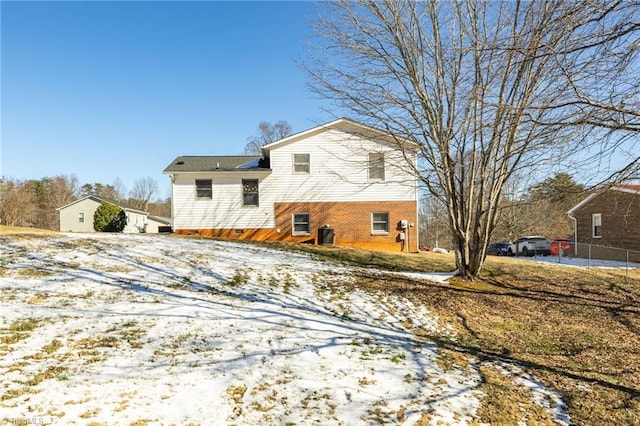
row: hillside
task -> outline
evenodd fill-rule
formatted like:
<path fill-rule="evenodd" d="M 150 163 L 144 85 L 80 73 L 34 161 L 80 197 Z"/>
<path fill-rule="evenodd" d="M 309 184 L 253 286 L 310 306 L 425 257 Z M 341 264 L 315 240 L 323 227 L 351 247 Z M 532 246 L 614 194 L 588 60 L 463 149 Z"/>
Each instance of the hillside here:
<path fill-rule="evenodd" d="M 391 291 L 358 288 L 363 279 L 380 283 L 404 282 L 404 278 L 377 270 L 342 266 L 302 253 L 294 253 L 252 244 L 138 235 L 5 234 L 0 237 L 0 301 L 3 312 L 0 329 L 0 419 L 44 419 L 47 423 L 112 424 L 363 424 L 382 423 L 419 424 L 475 424 L 483 420 L 485 407 L 495 404 L 487 400 L 484 381 L 488 373 L 498 375 L 519 393 L 520 417 L 530 423 L 570 423 L 560 397 L 514 363 L 480 359 L 471 354 L 457 353 L 444 346 L 458 339 L 454 328 L 427 308 Z M 419 285 L 438 287 L 426 281 Z"/>

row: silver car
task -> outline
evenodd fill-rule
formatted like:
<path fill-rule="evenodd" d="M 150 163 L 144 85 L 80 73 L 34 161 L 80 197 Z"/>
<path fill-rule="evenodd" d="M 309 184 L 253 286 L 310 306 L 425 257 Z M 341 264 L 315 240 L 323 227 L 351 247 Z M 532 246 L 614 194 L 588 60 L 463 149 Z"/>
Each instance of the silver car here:
<path fill-rule="evenodd" d="M 551 246 L 549 240 L 543 236 L 525 236 L 517 239 L 514 243 L 516 255 L 529 256 L 541 255 L 546 256 L 551 255 Z"/>

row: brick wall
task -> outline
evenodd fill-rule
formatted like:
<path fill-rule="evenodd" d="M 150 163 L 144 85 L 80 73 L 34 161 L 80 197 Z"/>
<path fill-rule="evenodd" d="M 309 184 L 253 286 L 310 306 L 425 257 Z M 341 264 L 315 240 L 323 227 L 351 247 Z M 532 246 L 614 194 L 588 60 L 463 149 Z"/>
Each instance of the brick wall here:
<path fill-rule="evenodd" d="M 407 220 L 415 224 L 408 232 L 409 251 L 417 251 L 417 217 L 415 201 L 388 201 L 384 202 L 312 202 L 290 203 L 275 203 L 275 229 L 244 229 L 240 230 L 226 229 L 176 230 L 180 234 L 196 233 L 204 236 L 243 239 L 266 240 L 313 243 L 318 244 L 318 228 L 328 224 L 335 232 L 334 245 L 389 251 L 406 251 L 405 241 L 398 239 L 401 231 L 398 227 L 399 220 Z M 309 236 L 292 236 L 292 217 L 294 213 L 310 213 L 311 231 Z M 377 235 L 372 233 L 371 214 L 374 212 L 387 212 L 389 216 L 389 233 L 385 235 Z"/>
<path fill-rule="evenodd" d="M 581 243 L 602 245 L 622 248 L 630 250 L 640 250 L 640 195 L 613 190 L 609 190 L 602 193 L 573 213 L 577 223 L 577 242 Z M 594 238 L 592 230 L 592 214 L 601 213 L 601 238 Z"/>

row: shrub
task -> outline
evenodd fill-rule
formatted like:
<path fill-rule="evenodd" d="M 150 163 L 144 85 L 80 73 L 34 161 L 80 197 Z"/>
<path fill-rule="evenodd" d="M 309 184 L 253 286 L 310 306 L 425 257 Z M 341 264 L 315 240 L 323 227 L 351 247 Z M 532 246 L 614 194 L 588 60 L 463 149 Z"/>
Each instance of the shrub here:
<path fill-rule="evenodd" d="M 119 207 L 113 204 L 105 202 L 102 202 L 94 214 L 94 230 L 98 232 L 123 232 L 127 222 L 126 213 Z"/>

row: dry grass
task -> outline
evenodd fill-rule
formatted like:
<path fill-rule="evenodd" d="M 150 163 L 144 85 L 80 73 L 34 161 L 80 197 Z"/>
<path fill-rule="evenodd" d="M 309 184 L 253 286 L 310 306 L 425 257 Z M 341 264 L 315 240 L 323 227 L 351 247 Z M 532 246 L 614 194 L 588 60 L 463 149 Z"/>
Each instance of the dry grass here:
<path fill-rule="evenodd" d="M 8 235 L 17 236 L 15 235 L 28 236 L 56 236 L 61 234 L 57 231 L 35 228 L 19 227 L 3 225 L 0 225 L 0 236 Z"/>
<path fill-rule="evenodd" d="M 473 357 L 485 361 L 503 361 L 520 365 L 548 386 L 560 391 L 573 424 L 596 425 L 640 425 L 640 270 L 589 269 L 539 263 L 515 258 L 489 257 L 480 278 L 472 282 L 454 278 L 446 285 L 369 273 L 362 269 L 355 283 L 361 288 L 389 292 L 406 297 L 416 304 L 422 304 L 456 329 L 457 335 L 455 339 L 434 335 L 422 335 L 426 339 L 437 342 L 448 357 Z M 416 254 L 372 252 L 357 249 L 281 243 L 256 243 L 281 249 L 309 253 L 316 258 L 361 267 L 369 267 L 397 271 L 447 272 L 455 269 L 453 254 L 420 253 Z M 502 404 L 489 403 L 480 411 L 481 422 L 500 425 L 513 424 L 514 414 L 523 410 L 534 424 L 548 424 L 552 421 L 521 394 L 515 394 L 509 379 L 484 367 L 480 372 L 484 380 L 479 389 L 488 395 L 488 400 L 509 399 Z"/>
<path fill-rule="evenodd" d="M 635 270 L 627 277 L 624 271 L 601 269 L 582 269 L 540 264 L 518 259 L 491 259 L 487 263 L 481 278 L 472 283 L 454 278 L 448 287 L 416 281 L 395 279 L 381 280 L 377 277 L 360 276 L 357 283 L 362 287 L 394 292 L 426 306 L 444 320 L 454 325 L 458 334 L 458 340 L 448 340 L 438 336 L 422 336 L 438 343 L 448 350 L 485 360 L 500 360 L 519 364 L 534 374 L 547 385 L 560 391 L 568 405 L 569 413 L 574 424 L 640 425 L 640 281 Z M 509 390 L 505 380 L 490 371 L 482 371 L 484 382 L 480 389 L 495 399 L 508 395 L 509 403 L 489 404 L 481 411 L 482 421 L 494 424 L 511 424 L 512 415 L 520 409 L 524 399 Z M 545 424 L 549 421 L 540 414 L 536 424 Z M 530 416 L 539 416 L 527 408 Z"/>
<path fill-rule="evenodd" d="M 640 270 L 586 269 L 539 263 L 513 258 L 489 258 L 479 279 L 473 282 L 452 278 L 448 286 L 389 275 L 371 274 L 360 268 L 355 281 L 359 288 L 377 290 L 405 297 L 414 303 L 425 306 L 457 330 L 456 339 L 427 334 L 423 329 L 414 329 L 416 334 L 440 345 L 442 358 L 439 362 L 442 369 L 463 365 L 468 358 L 515 363 L 534 375 L 546 385 L 560 391 L 574 425 L 640 425 Z M 531 396 L 520 386 L 515 386 L 509 378 L 491 366 L 490 362 L 480 366 L 482 382 L 479 388 L 487 396 L 479 413 L 481 423 L 496 425 L 517 424 L 525 412 L 529 424 L 552 424 L 549 415 L 531 402 Z M 399 271 L 444 272 L 454 270 L 454 256 L 431 253 L 410 254 L 371 252 L 362 250 L 273 243 L 260 243 L 271 247 L 306 252 L 317 258 L 352 265 Z M 134 347 L 142 345 L 140 324 L 125 323 L 101 336 L 88 337 L 73 342 L 72 347 L 84 356 L 94 356 L 84 362 L 99 361 L 109 349 L 126 343 Z M 27 337 L 41 322 L 37 319 L 29 319 L 0 328 L 0 350 L 8 350 L 10 345 Z M 239 417 L 246 386 L 228 386 L 226 394 L 236 404 L 234 415 Z M 55 378 L 64 380 L 65 370 L 43 370 L 32 380 Z M 53 341 L 42 348 L 42 356 L 59 356 L 59 342 Z M 33 389 L 26 387 L 5 392 L 0 399 L 8 399 Z M 340 295 L 332 284 L 321 290 Z M 340 282 L 340 292 L 349 292 L 347 284 Z M 363 377 L 360 385 L 366 388 L 369 378 Z M 429 413 L 424 412 L 422 421 L 429 422 Z M 34 304 L 41 303 L 37 293 L 32 300 Z M 7 227 L 0 227 L 0 234 L 5 233 Z M 381 407 L 378 416 L 386 415 Z"/>
<path fill-rule="evenodd" d="M 393 271 L 423 271 L 426 264 L 431 272 L 448 272 L 454 269 L 454 257 L 453 253 L 443 254 L 428 252 L 412 253 L 363 250 L 355 248 L 332 246 L 319 246 L 308 244 L 266 241 L 233 240 L 234 243 L 255 245 L 288 251 L 306 253 L 317 259 L 326 260 L 356 267 L 373 267 Z M 170 238 L 209 239 L 213 239 L 197 236 L 174 235 Z M 213 238 L 215 240 L 229 241 L 229 240 Z"/>

